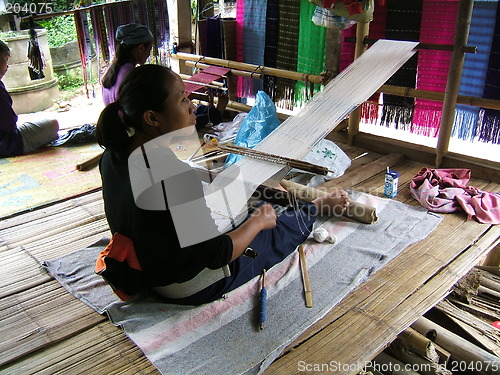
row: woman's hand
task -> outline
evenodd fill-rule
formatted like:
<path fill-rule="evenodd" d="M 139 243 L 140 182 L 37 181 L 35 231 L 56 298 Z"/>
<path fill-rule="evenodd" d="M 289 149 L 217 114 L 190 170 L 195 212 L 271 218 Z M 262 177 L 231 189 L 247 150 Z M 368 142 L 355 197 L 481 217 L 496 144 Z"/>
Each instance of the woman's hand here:
<path fill-rule="evenodd" d="M 265 203 L 258 207 L 253 211 L 248 219 L 244 223 L 234 230 L 228 233 L 228 236 L 231 237 L 233 244 L 233 254 L 231 260 L 232 262 L 241 255 L 255 237 L 261 230 L 273 228 L 276 226 L 277 215 L 272 205 Z"/>
<path fill-rule="evenodd" d="M 276 222 L 277 218 L 276 212 L 272 206 L 268 203 L 264 203 L 264 204 L 258 207 L 252 212 L 251 217 L 252 219 L 257 220 L 261 227 L 261 230 L 273 228 L 276 226 Z"/>

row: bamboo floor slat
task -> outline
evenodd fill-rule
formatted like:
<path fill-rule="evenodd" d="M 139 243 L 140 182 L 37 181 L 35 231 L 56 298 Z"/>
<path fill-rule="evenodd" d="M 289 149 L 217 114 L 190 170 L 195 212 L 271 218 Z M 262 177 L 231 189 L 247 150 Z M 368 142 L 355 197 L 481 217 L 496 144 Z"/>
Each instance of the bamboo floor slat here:
<path fill-rule="evenodd" d="M 95 313 L 95 311 L 72 296 L 55 281 L 53 280 L 20 293 L 14 294 L 0 300 L 0 311 L 2 311 L 2 325 L 0 329 L 0 337 L 6 338 L 0 344 L 0 365 L 21 357 L 26 354 L 52 343 L 60 341 L 105 320 L 105 317 Z"/>
<path fill-rule="evenodd" d="M 0 343 L 0 374 L 159 374 L 154 367 L 120 329 L 73 297 L 46 274 L 38 263 L 43 260 L 50 260 L 90 245 L 109 233 L 103 212 L 101 195 L 99 191 L 4 220 L 0 224 Z M 446 215 L 437 229 L 425 240 L 411 246 L 344 299 L 325 317 L 299 337 L 282 356 L 266 370 L 265 374 L 289 374 L 298 372 L 297 365 L 300 360 L 309 363 L 328 363 L 332 361 L 347 364 L 357 364 L 371 359 L 400 332 L 444 297 L 457 279 L 468 271 L 500 238 L 500 226 L 483 225 L 467 220 L 465 214 Z M 355 160 L 344 178 L 347 187 L 383 197 L 384 171 L 380 171 L 380 155 L 369 153 Z M 408 183 L 422 166 L 409 160 L 398 160 L 398 164 L 392 168 L 400 173 L 398 200 L 416 206 L 420 205 L 410 195 Z M 470 185 L 492 191 L 500 191 L 500 185 L 474 179 Z M 362 154 L 365 150 L 352 146 L 344 146 L 351 159 Z M 356 175 L 359 167 L 366 171 L 379 171 L 361 177 Z M 352 371 L 338 371 L 339 374 L 356 373 Z"/>

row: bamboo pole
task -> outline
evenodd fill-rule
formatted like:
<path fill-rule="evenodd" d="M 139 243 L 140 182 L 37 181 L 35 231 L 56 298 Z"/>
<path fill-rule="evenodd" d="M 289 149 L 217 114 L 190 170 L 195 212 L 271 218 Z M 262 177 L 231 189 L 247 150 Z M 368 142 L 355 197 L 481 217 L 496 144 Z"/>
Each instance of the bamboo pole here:
<path fill-rule="evenodd" d="M 418 98 L 439 101 L 443 102 L 445 98 L 445 93 L 410 88 L 390 85 L 383 85 L 377 92 L 386 94 Z M 459 95 L 457 97 L 457 104 L 463 104 L 473 106 L 500 110 L 500 100 L 490 99 L 471 96 Z"/>
<path fill-rule="evenodd" d="M 421 50 L 430 50 L 449 51 L 453 51 L 454 45 L 443 44 L 423 43 L 419 43 L 414 49 Z M 473 46 L 464 46 L 462 50 L 465 53 L 477 53 L 477 47 Z M 364 37 L 363 43 L 368 45 L 373 44 L 379 39 L 375 39 Z M 358 39 L 354 37 L 346 37 L 343 41 L 355 43 Z"/>
<path fill-rule="evenodd" d="M 191 75 L 183 74 L 179 74 L 183 81 L 189 83 L 199 84 L 203 85 L 207 85 L 207 87 L 217 88 L 221 88 L 225 86 L 224 85 L 223 83 L 218 81 L 213 81 L 209 83 L 211 84 L 205 84 L 205 83 L 192 80 L 193 77 Z"/>
<path fill-rule="evenodd" d="M 209 57 L 185 53 L 180 52 L 171 55 L 171 58 L 176 58 L 179 60 L 192 61 L 200 63 L 206 63 L 208 64 L 226 67 L 232 69 L 238 69 L 256 74 L 256 73 L 268 75 L 300 81 L 307 81 L 315 84 L 319 84 L 323 83 L 323 76 L 312 75 L 275 68 L 266 67 L 264 66 L 245 63 L 228 60 Z"/>
<path fill-rule="evenodd" d="M 436 167 L 439 167 L 445 154 L 447 153 L 453 126 L 455 110 L 465 56 L 463 49 L 467 43 L 472 15 L 473 4 L 473 0 L 460 0 L 456 25 L 454 45 L 455 47 L 452 54 L 445 93 L 441 120 L 436 151 Z"/>
<path fill-rule="evenodd" d="M 356 32 L 356 42 L 355 53 L 354 58 L 357 59 L 362 53 L 366 51 L 367 47 L 363 42 L 364 38 L 368 35 L 369 31 L 369 22 L 358 22 Z M 354 136 L 359 133 L 359 124 L 361 117 L 361 106 L 359 106 L 349 115 L 348 128 L 348 139 L 347 141 L 348 145 L 352 145 Z"/>
<path fill-rule="evenodd" d="M 425 336 L 431 331 L 436 331 L 436 337 L 435 342 L 450 352 L 452 356 L 452 360 L 449 364 L 450 368 L 462 372 L 464 367 L 466 370 L 472 367 L 476 370 L 475 373 L 483 375 L 497 375 L 500 367 L 500 359 L 496 356 L 453 333 L 424 317 L 420 317 L 416 322 L 412 324 L 412 328 L 419 332 Z"/>

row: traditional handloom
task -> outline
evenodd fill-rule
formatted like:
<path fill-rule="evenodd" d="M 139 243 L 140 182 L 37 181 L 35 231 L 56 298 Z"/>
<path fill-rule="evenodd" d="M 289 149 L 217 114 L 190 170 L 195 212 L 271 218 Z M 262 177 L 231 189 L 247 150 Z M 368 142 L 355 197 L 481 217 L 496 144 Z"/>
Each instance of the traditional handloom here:
<path fill-rule="evenodd" d="M 291 117 L 284 122 L 254 149 L 296 159 L 302 159 L 317 141 L 322 139 L 354 109 L 367 99 L 407 60 L 414 54 L 414 47 L 418 43 L 381 40 L 360 58 L 325 87 L 324 91 L 314 96 L 297 116 Z M 218 175 L 207 191 L 206 196 L 208 205 L 218 216 L 219 230 L 226 231 L 236 222 L 242 219 L 246 206 L 246 202 L 257 186 L 272 178 L 278 182 L 289 170 L 282 166 L 259 160 L 244 158 L 237 163 L 231 166 Z"/>

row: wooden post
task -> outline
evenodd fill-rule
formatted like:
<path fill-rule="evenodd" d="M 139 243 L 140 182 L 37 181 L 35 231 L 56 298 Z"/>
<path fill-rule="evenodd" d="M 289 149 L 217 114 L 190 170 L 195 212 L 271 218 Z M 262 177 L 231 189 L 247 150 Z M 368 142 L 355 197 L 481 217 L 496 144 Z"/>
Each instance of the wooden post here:
<path fill-rule="evenodd" d="M 436 168 L 440 166 L 444 155 L 447 153 L 453 126 L 455 110 L 465 56 L 464 49 L 468 39 L 473 7 L 473 0 L 460 0 L 457 18 L 454 43 L 454 48 L 452 54 L 445 93 L 436 151 Z"/>
<path fill-rule="evenodd" d="M 181 0 L 167 0 L 168 13 L 169 17 L 170 39 L 171 43 L 176 43 L 180 46 L 191 45 L 192 41 L 191 26 L 191 6 L 189 1 Z M 191 68 L 186 67 L 184 63 L 177 59 L 171 59 L 171 67 L 174 72 L 192 75 Z M 187 52 L 191 52 L 190 48 Z"/>
<path fill-rule="evenodd" d="M 364 43 L 364 38 L 368 35 L 369 31 L 369 22 L 364 23 L 358 22 L 356 26 L 356 41 L 355 54 L 354 58 L 357 59 L 365 50 L 366 52 L 367 47 Z M 361 107 L 357 107 L 349 116 L 348 135 L 348 144 L 352 146 L 354 136 L 359 133 L 359 124 L 361 117 Z"/>

